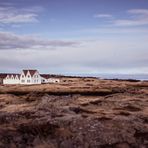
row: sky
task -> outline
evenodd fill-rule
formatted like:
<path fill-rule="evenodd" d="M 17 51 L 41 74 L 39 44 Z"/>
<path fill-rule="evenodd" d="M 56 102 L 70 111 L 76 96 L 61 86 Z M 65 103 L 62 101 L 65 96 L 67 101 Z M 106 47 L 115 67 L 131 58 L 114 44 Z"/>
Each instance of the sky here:
<path fill-rule="evenodd" d="M 81 74 L 83 75 L 88 74 L 90 75 L 103 73 L 128 74 L 148 74 L 148 0 L 0 0 L 0 72 L 17 72 L 23 69 L 37 69 L 43 73 L 69 74 Z"/>

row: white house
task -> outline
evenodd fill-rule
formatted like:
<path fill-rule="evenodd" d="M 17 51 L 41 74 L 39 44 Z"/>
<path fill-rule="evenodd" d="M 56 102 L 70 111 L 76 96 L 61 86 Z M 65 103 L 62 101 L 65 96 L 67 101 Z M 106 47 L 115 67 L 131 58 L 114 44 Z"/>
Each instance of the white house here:
<path fill-rule="evenodd" d="M 20 74 L 7 74 L 5 78 L 3 80 L 3 84 L 20 84 Z"/>
<path fill-rule="evenodd" d="M 20 76 L 20 84 L 41 84 L 41 77 L 38 71 L 36 70 L 23 70 Z"/>
<path fill-rule="evenodd" d="M 3 77 L 3 84 L 21 84 L 28 85 L 35 84 L 50 83 L 58 83 L 61 81 L 57 78 L 55 78 L 50 75 L 46 74 L 42 74 L 41 76 L 37 70 L 22 70 L 21 74 L 5 74 L 5 77 Z"/>

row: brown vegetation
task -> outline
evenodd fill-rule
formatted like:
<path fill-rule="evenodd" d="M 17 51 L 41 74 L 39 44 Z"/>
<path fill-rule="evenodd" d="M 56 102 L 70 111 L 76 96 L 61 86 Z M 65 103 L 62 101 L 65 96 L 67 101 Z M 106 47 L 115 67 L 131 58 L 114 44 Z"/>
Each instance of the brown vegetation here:
<path fill-rule="evenodd" d="M 148 82 L 107 80 L 100 80 L 93 78 L 62 78 L 62 82 L 59 84 L 50 84 L 26 86 L 22 85 L 6 86 L 0 86 L 0 148 L 4 148 L 8 147 L 13 148 L 24 148 L 28 147 L 43 148 L 111 148 L 128 148 L 132 147 L 139 148 L 144 148 L 148 147 Z"/>

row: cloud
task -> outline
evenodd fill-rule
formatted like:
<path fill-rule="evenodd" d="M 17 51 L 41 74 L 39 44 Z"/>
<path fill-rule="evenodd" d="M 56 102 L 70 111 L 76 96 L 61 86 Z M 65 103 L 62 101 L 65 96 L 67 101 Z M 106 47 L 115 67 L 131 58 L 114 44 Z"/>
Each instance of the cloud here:
<path fill-rule="evenodd" d="M 132 10 L 128 10 L 127 12 L 130 18 L 128 19 L 117 19 L 113 21 L 114 24 L 118 26 L 135 26 L 148 25 L 148 9 L 130 9 Z"/>
<path fill-rule="evenodd" d="M 56 47 L 66 47 L 78 45 L 79 43 L 75 41 L 69 41 L 59 40 L 55 40 L 41 39 L 41 38 L 36 36 L 22 35 L 18 35 L 14 33 L 6 32 L 0 32 L 0 50 L 6 50 L 23 49 L 46 49 L 44 50 L 48 49 L 52 49 Z"/>
<path fill-rule="evenodd" d="M 35 23 L 39 21 L 38 18 L 39 14 L 38 14 L 42 9 L 42 7 L 38 7 L 26 8 L 17 8 L 12 5 L 13 6 L 8 6 L 10 5 L 3 7 L 1 5 L 0 10 L 0 24 L 15 24 L 30 23 Z"/>
<path fill-rule="evenodd" d="M 108 14 L 97 14 L 93 16 L 96 18 L 112 18 L 112 15 Z"/>
<path fill-rule="evenodd" d="M 46 48 L 50 46 L 43 45 L 41 48 L 35 48 L 34 46 L 39 46 L 36 44 L 30 47 L 29 50 L 15 50 L 15 48 L 12 50 L 0 50 L 0 67 L 1 71 L 8 71 L 12 72 L 17 70 L 18 71 L 24 68 L 36 68 L 43 72 L 58 73 L 91 73 L 118 72 L 124 72 L 122 73 L 135 72 L 148 73 L 147 65 L 148 61 L 147 54 L 148 56 L 147 43 L 147 37 L 137 36 L 131 34 L 131 36 L 128 35 L 124 36 L 111 36 L 107 38 L 101 37 L 94 40 L 87 40 L 80 46 L 76 47 L 72 45 L 68 46 L 58 46 L 56 50 L 41 50 Z M 30 45 L 30 42 L 28 42 L 28 36 L 23 37 L 22 41 L 27 39 L 27 42 L 24 44 Z M 38 43 L 39 45 L 41 39 L 37 39 Z M 32 50 L 32 48 L 38 49 L 40 50 Z M 16 37 L 12 40 L 18 40 Z M 30 36 L 30 38 L 36 38 Z M 11 59 L 10 57 L 11 54 Z"/>
<path fill-rule="evenodd" d="M 126 41 L 121 41 L 121 39 L 112 38 L 108 40 L 102 39 L 94 41 L 87 41 L 82 47 L 74 48 L 76 47 L 63 48 L 62 51 L 58 50 L 50 50 L 50 52 L 47 50 L 11 50 L 9 51 L 5 50 L 1 51 L 0 58 L 0 69 L 6 69 L 3 71 L 9 70 L 13 71 L 18 70 L 25 68 L 36 68 L 41 71 L 53 73 L 57 72 L 58 73 L 94 73 L 113 72 L 117 72 L 121 71 L 125 73 L 128 71 L 131 72 L 135 69 L 137 73 L 142 72 L 148 73 L 147 63 L 148 61 L 147 56 L 148 52 L 145 45 L 146 45 L 145 41 L 141 41 L 143 45 L 143 48 L 137 41 L 140 39 L 131 39 L 130 41 L 128 37 Z M 145 68 L 145 71 L 140 70 Z M 11 58 L 8 56 L 11 55 Z M 143 51 L 140 50 L 143 49 Z"/>
<path fill-rule="evenodd" d="M 128 18 L 124 19 L 119 19 L 114 17 L 116 16 L 112 16 L 111 14 L 98 14 L 94 15 L 94 18 L 103 18 L 110 19 L 110 22 L 109 23 L 113 24 L 111 25 L 120 26 L 137 26 L 148 25 L 148 9 L 131 9 L 127 11 L 126 12 L 125 18 L 126 17 Z"/>
<path fill-rule="evenodd" d="M 148 9 L 132 9 L 127 11 L 129 12 L 127 13 L 136 14 L 148 15 Z"/>

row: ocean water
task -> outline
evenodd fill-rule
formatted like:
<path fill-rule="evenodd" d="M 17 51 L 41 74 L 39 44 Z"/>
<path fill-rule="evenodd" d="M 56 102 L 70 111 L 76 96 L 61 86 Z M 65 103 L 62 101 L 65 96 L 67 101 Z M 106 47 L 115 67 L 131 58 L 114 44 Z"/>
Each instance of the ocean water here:
<path fill-rule="evenodd" d="M 119 79 L 126 80 L 130 79 L 135 80 L 148 81 L 148 74 L 105 74 L 107 73 L 103 74 L 105 73 L 95 74 L 90 74 L 92 73 L 88 74 L 90 73 L 85 74 L 79 73 L 80 74 L 76 73 L 78 74 L 70 73 L 72 74 L 64 74 L 67 76 L 73 76 L 88 77 L 94 77 L 102 79 Z"/>
<path fill-rule="evenodd" d="M 96 77 L 102 79 L 123 79 L 124 80 L 131 79 L 135 80 L 148 81 L 148 74 L 71 74 L 71 76 L 75 76 L 90 77 Z"/>
<path fill-rule="evenodd" d="M 105 79 L 124 79 L 122 80 L 127 79 L 131 79 L 145 81 L 143 80 L 148 80 L 148 74 L 98 74 L 97 77 Z"/>

